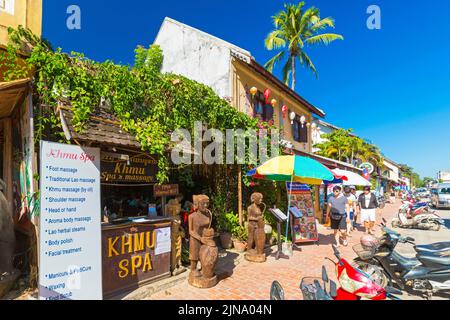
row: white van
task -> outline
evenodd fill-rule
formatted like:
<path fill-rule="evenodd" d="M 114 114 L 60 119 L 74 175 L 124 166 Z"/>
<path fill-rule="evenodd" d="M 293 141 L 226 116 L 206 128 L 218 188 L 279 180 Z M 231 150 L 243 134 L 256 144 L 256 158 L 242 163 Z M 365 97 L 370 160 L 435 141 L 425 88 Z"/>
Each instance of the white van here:
<path fill-rule="evenodd" d="M 443 208 L 450 208 L 450 183 L 441 183 L 443 184 L 439 184 L 431 190 L 431 200 L 432 206 L 438 209 Z"/>

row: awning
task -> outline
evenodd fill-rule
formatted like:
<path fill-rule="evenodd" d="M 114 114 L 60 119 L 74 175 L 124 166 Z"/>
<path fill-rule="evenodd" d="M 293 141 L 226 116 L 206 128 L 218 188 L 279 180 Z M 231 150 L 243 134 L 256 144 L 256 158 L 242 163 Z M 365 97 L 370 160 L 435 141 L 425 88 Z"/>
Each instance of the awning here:
<path fill-rule="evenodd" d="M 17 106 L 23 103 L 29 88 L 30 79 L 27 78 L 18 80 L 6 82 L 0 82 L 0 119 L 5 117 L 9 117 L 15 108 Z"/>
<path fill-rule="evenodd" d="M 330 169 L 341 169 L 354 172 L 357 173 L 362 173 L 362 170 L 348 163 L 328 158 L 314 154 L 303 151 L 297 150 L 298 149 L 289 148 L 294 153 L 301 156 L 309 157 L 316 160 L 324 165 Z"/>
<path fill-rule="evenodd" d="M 344 179 L 343 184 L 347 186 L 351 185 L 358 186 L 371 186 L 371 183 L 360 175 L 353 172 L 339 169 L 333 169 L 332 172 L 337 175 L 347 177 L 347 178 L 346 182 Z"/>

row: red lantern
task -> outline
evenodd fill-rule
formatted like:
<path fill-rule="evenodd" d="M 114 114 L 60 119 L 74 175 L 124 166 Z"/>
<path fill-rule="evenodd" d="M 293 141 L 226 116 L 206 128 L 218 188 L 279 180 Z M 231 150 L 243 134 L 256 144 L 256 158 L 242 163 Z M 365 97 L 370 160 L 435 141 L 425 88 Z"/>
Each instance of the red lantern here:
<path fill-rule="evenodd" d="M 265 99 L 265 103 L 268 104 L 269 102 L 270 95 L 271 93 L 270 89 L 265 89 L 264 94 Z"/>
<path fill-rule="evenodd" d="M 285 118 L 286 118 L 287 113 L 288 109 L 286 105 L 283 105 L 282 108 L 282 117 Z"/>

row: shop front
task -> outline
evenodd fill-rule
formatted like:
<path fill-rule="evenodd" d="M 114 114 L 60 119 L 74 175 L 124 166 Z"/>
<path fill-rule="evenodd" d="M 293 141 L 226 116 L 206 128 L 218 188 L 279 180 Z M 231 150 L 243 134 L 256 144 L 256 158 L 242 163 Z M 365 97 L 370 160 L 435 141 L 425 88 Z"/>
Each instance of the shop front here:
<path fill-rule="evenodd" d="M 164 206 L 162 197 L 153 190 L 156 183 L 157 165 L 157 158 L 142 151 L 139 144 L 133 136 L 122 131 L 118 122 L 105 110 L 101 109 L 91 118 L 86 131 L 78 133 L 70 125 L 72 114 L 69 107 L 60 106 L 59 111 L 65 134 L 67 139 L 79 145 L 100 148 L 101 212 L 97 213 L 102 217 L 101 229 L 103 298 L 110 298 L 117 295 L 137 288 L 142 285 L 167 277 L 171 276 L 171 232 L 172 218 L 164 215 Z"/>

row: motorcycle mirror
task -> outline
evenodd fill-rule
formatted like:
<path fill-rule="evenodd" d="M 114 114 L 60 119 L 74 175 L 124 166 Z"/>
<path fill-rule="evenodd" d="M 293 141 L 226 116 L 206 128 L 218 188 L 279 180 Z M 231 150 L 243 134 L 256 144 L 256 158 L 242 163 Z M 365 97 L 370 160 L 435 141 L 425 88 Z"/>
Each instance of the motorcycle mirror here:
<path fill-rule="evenodd" d="M 415 239 L 411 237 L 407 237 L 407 239 L 406 237 L 407 241 L 415 242 Z"/>
<path fill-rule="evenodd" d="M 285 300 L 284 295 L 284 291 L 282 287 L 278 281 L 274 281 L 272 284 L 270 292 L 270 300 Z"/>
<path fill-rule="evenodd" d="M 385 289 L 385 290 L 388 294 L 395 295 L 401 295 L 402 293 L 403 292 L 393 287 L 389 286 L 388 285 Z"/>
<path fill-rule="evenodd" d="M 337 286 L 335 282 L 333 281 L 331 281 L 330 284 L 330 296 L 333 298 L 337 297 Z"/>
<path fill-rule="evenodd" d="M 328 283 L 329 280 L 325 266 L 322 266 L 322 279 L 324 283 Z"/>
<path fill-rule="evenodd" d="M 334 253 L 334 254 L 340 261 L 340 254 L 336 246 L 333 244 L 332 246 Z"/>

